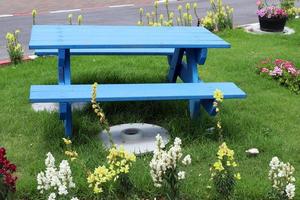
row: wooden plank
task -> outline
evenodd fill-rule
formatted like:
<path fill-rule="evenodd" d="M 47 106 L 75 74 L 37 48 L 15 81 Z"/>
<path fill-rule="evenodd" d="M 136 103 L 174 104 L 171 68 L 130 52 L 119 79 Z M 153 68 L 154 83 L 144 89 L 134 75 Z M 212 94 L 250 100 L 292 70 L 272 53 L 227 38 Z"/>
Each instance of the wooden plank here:
<path fill-rule="evenodd" d="M 246 94 L 233 83 L 175 83 L 168 83 L 158 84 L 107 84 L 99 85 L 97 89 L 97 101 L 135 101 L 158 100 L 182 100 L 186 99 L 190 100 L 209 99 L 213 99 L 213 94 L 216 89 L 220 89 L 224 94 L 224 98 L 245 98 Z M 89 102 L 91 99 L 92 85 L 32 85 L 30 93 L 30 102 Z"/>
<path fill-rule="evenodd" d="M 137 49 L 131 48 L 133 49 L 120 48 L 122 49 L 71 49 L 70 52 L 71 55 L 163 55 L 163 56 L 167 55 L 171 55 L 175 52 L 173 48 L 157 48 L 153 49 L 149 48 L 145 49 L 141 48 Z M 58 50 L 56 49 L 37 49 L 36 51 L 35 49 L 35 54 L 39 56 L 52 55 L 58 55 Z"/>
<path fill-rule="evenodd" d="M 72 49 L 103 48 L 227 48 L 231 46 L 219 37 L 212 33 L 201 27 L 157 27 L 135 26 L 91 26 L 87 25 L 83 26 L 53 25 L 37 25 L 32 27 L 31 39 L 29 45 L 29 49 L 53 49 L 66 48 Z"/>

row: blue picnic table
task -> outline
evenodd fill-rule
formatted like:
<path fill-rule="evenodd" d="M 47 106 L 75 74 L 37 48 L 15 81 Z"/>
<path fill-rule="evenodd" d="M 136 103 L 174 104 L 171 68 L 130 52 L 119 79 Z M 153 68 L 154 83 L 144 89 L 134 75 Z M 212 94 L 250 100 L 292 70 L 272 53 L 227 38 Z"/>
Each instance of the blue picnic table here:
<path fill-rule="evenodd" d="M 246 94 L 238 87 L 233 83 L 228 82 L 214 83 L 206 83 L 199 77 L 198 70 L 198 65 L 204 65 L 209 48 L 229 48 L 230 44 L 211 32 L 202 27 L 155 27 L 133 26 L 97 26 L 83 25 L 79 26 L 61 25 L 36 25 L 32 27 L 31 39 L 29 45 L 29 49 L 35 49 L 36 55 L 56 55 L 58 59 L 58 85 L 32 85 L 30 91 L 30 101 L 35 103 L 38 102 L 57 102 L 60 106 L 59 111 L 61 120 L 64 120 L 65 126 L 65 136 L 72 137 L 72 117 L 71 104 L 75 102 L 90 102 L 92 89 L 91 85 L 75 85 L 71 83 L 71 68 L 70 59 L 71 55 L 158 55 L 167 56 L 169 66 L 168 79 L 169 83 L 137 84 L 100 84 L 97 89 L 97 101 L 135 101 L 158 100 L 189 100 L 189 109 L 191 118 L 196 118 L 199 114 L 201 104 L 209 114 L 214 115 L 215 111 L 213 104 L 214 101 L 213 94 L 216 89 L 220 89 L 224 94 L 224 98 L 245 98 Z M 178 76 L 184 83 L 176 83 Z M 182 59 L 186 56 L 186 62 Z"/>

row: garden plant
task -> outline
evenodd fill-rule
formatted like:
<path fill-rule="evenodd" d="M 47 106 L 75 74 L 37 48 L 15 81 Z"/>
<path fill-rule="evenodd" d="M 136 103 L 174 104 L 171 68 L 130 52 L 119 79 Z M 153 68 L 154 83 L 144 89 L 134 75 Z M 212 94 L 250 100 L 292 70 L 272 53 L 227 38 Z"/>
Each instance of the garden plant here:
<path fill-rule="evenodd" d="M 299 185 L 299 132 L 300 128 L 299 117 L 299 89 L 299 74 L 300 56 L 299 52 L 300 22 L 296 19 L 287 21 L 289 27 L 296 31 L 294 35 L 286 36 L 277 34 L 263 35 L 254 35 L 246 33 L 242 29 L 226 30 L 216 33 L 232 45 L 232 49 L 211 49 L 205 65 L 199 73 L 205 77 L 204 81 L 223 81 L 234 82 L 247 92 L 247 99 L 224 101 L 221 89 L 214 92 L 216 118 L 208 116 L 205 112 L 197 119 L 191 121 L 186 110 L 187 102 L 180 101 L 138 102 L 110 102 L 98 104 L 96 100 L 96 84 L 91 89 L 91 103 L 82 109 L 74 111 L 74 138 L 63 138 L 64 126 L 57 119 L 57 112 L 34 112 L 28 100 L 28 91 L 32 83 L 57 84 L 57 59 L 52 57 L 41 57 L 31 62 L 19 63 L 18 67 L 8 67 L 0 68 L 0 100 L 1 106 L 0 125 L 0 199 L 69 199 L 75 200 L 84 199 L 182 199 L 186 200 L 203 199 L 217 199 L 250 200 L 265 199 L 276 200 L 299 199 L 297 189 Z M 153 83 L 166 81 L 167 59 L 160 57 L 110 56 L 73 56 L 71 61 L 76 64 L 72 69 L 72 82 L 83 84 L 104 83 L 139 83 L 146 82 Z M 131 123 L 129 122 L 150 122 L 164 127 L 170 132 L 170 144 L 163 144 L 161 137 L 157 136 L 156 149 L 154 153 L 137 156 L 113 145 L 108 149 L 104 148 L 98 134 L 104 130 L 109 133 L 111 124 Z M 143 24 L 159 23 L 164 24 L 171 15 L 161 15 L 153 13 L 146 14 L 150 22 L 143 20 Z M 255 156 L 247 156 L 244 151 L 253 147 L 258 148 L 261 153 Z M 183 17 L 187 7 L 191 15 L 191 6 L 181 7 Z M 177 18 L 173 13 L 174 24 L 185 22 Z M 6 38 L 12 39 L 16 33 L 14 32 Z M 280 87 L 278 83 L 290 89 Z M 141 9 L 142 17 L 145 11 Z"/>

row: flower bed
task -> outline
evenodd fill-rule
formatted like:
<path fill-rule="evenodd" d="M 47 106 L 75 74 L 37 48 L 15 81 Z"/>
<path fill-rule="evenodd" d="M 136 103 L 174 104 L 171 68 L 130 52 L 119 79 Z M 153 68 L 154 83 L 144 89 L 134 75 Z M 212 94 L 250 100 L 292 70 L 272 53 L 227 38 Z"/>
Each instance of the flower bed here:
<path fill-rule="evenodd" d="M 257 67 L 257 73 L 264 76 L 270 77 L 275 80 L 278 81 L 282 85 L 287 87 L 292 91 L 299 95 L 300 91 L 300 69 L 296 68 L 296 66 L 290 61 L 280 59 L 276 59 L 273 63 L 270 59 L 268 59 L 261 61 L 261 62 Z"/>

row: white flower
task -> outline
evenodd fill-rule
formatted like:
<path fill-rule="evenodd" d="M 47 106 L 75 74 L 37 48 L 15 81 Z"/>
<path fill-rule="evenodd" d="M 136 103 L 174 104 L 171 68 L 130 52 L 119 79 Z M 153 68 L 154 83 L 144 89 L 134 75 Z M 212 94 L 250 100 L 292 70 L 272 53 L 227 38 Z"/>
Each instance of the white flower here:
<path fill-rule="evenodd" d="M 48 198 L 48 200 L 55 200 L 56 198 L 56 194 L 55 193 L 51 193 Z"/>
<path fill-rule="evenodd" d="M 189 154 L 187 155 L 183 158 L 182 163 L 185 165 L 190 165 L 191 163 L 191 156 Z"/>
<path fill-rule="evenodd" d="M 68 190 L 69 188 L 73 188 L 75 187 L 75 183 L 73 181 L 72 173 L 69 164 L 67 160 L 63 160 L 60 164 L 58 169 L 56 168 L 55 163 L 55 159 L 51 153 L 49 151 L 45 160 L 46 170 L 39 173 L 38 172 L 37 179 L 37 184 L 38 182 L 37 190 L 39 190 L 41 194 L 42 193 L 48 190 L 55 191 L 50 194 L 49 199 L 51 200 L 56 198 L 56 194 L 61 195 L 66 195 L 69 193 Z"/>
<path fill-rule="evenodd" d="M 295 195 L 295 185 L 290 183 L 286 186 L 285 191 L 288 198 L 289 199 L 293 199 Z"/>
<path fill-rule="evenodd" d="M 71 200 L 80 200 L 76 197 L 72 197 Z"/>
<path fill-rule="evenodd" d="M 185 171 L 182 171 L 178 172 L 178 179 L 180 180 L 185 179 Z"/>
<path fill-rule="evenodd" d="M 277 158 L 279 157 L 273 157 L 271 161 L 270 162 L 269 167 L 270 165 L 271 169 L 276 169 L 280 163 L 279 159 Z"/>
<path fill-rule="evenodd" d="M 269 178 L 272 182 L 272 187 L 277 190 L 280 194 L 287 194 L 285 195 L 289 198 L 287 199 L 293 199 L 295 195 L 295 185 L 293 184 L 296 180 L 293 174 L 295 170 L 293 166 L 289 163 L 285 163 L 280 161 L 277 157 L 273 157 L 269 165 L 270 167 L 269 174 Z"/>

